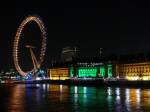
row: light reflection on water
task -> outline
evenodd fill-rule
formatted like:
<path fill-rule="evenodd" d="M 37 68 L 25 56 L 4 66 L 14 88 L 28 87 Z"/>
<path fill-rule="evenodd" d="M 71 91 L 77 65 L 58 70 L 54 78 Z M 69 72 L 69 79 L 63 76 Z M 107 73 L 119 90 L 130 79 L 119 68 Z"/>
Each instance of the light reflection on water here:
<path fill-rule="evenodd" d="M 131 89 L 127 88 L 125 90 L 125 103 L 127 110 L 127 111 L 131 111 L 131 110 L 130 107 L 131 109 L 130 100 L 131 102 L 130 97 L 130 90 Z"/>
<path fill-rule="evenodd" d="M 82 112 L 100 112 L 98 111 L 107 112 L 136 112 L 134 111 L 141 112 L 150 112 L 150 89 L 138 88 L 123 88 L 115 87 L 117 88 L 111 87 L 98 87 L 100 88 L 92 87 L 71 86 L 59 85 L 40 84 L 32 85 L 23 85 L 20 84 L 16 85 L 6 85 L 0 86 L 0 92 L 1 104 L 0 111 L 17 112 L 49 112 Z"/>

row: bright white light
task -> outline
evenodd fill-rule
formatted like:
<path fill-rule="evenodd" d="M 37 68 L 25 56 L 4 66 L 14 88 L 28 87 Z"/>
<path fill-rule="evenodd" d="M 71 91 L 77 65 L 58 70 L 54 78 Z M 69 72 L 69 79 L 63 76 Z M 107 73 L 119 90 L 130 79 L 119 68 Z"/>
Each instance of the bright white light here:
<path fill-rule="evenodd" d="M 41 80 L 41 78 L 40 77 L 36 77 L 36 80 Z"/>
<path fill-rule="evenodd" d="M 40 85 L 41 84 L 36 84 L 36 87 L 39 87 Z"/>
<path fill-rule="evenodd" d="M 60 93 L 62 93 L 62 85 L 60 85 Z"/>
<path fill-rule="evenodd" d="M 126 79 L 129 80 L 139 80 L 140 79 L 139 76 L 126 76 Z"/>
<path fill-rule="evenodd" d="M 115 77 L 118 79 L 119 79 L 119 76 Z"/>
<path fill-rule="evenodd" d="M 83 91 L 85 99 L 87 96 L 87 87 L 83 87 Z"/>
<path fill-rule="evenodd" d="M 46 90 L 46 84 L 43 84 L 43 89 Z"/>
<path fill-rule="evenodd" d="M 75 85 L 74 90 L 75 94 L 79 93 L 78 92 L 78 87 L 76 86 Z"/>
<path fill-rule="evenodd" d="M 116 88 L 116 95 L 119 96 L 120 94 L 120 88 Z"/>
<path fill-rule="evenodd" d="M 87 93 L 87 87 L 84 87 L 83 89 L 84 93 Z"/>
<path fill-rule="evenodd" d="M 140 103 L 141 99 L 141 94 L 140 89 L 137 89 L 136 91 L 136 95 L 137 103 Z"/>
<path fill-rule="evenodd" d="M 127 110 L 130 111 L 131 111 L 130 98 L 130 89 L 126 88 L 128 89 L 125 89 L 125 94 L 126 98 L 125 102 L 126 101 Z"/>
<path fill-rule="evenodd" d="M 112 92 L 109 86 L 108 88 L 107 92 L 108 90 L 108 95 L 111 95 Z"/>
<path fill-rule="evenodd" d="M 130 91 L 131 90 L 127 89 L 126 88 L 125 93 L 127 100 L 129 100 L 130 96 Z"/>

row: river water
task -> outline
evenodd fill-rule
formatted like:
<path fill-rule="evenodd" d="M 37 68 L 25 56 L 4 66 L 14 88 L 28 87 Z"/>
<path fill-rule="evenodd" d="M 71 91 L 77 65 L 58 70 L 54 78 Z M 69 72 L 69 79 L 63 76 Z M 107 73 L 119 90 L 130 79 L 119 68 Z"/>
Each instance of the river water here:
<path fill-rule="evenodd" d="M 132 88 L 106 87 L 90 87 L 72 86 L 60 85 L 42 84 L 30 85 L 19 84 L 15 85 L 0 85 L 0 112 L 150 112 L 150 88 Z"/>

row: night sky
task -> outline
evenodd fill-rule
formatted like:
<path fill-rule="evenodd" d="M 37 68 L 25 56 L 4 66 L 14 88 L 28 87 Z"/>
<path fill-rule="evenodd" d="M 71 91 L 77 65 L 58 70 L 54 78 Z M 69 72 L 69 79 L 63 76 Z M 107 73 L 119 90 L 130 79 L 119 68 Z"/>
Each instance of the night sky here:
<path fill-rule="evenodd" d="M 150 51 L 150 7 L 149 2 L 146 2 L 137 0 L 131 1 L 133 0 L 114 0 L 110 1 L 106 0 L 87 0 L 83 1 L 79 0 L 71 0 L 67 1 L 59 0 L 17 0 L 10 0 L 0 4 L 0 14 L 0 63 L 0 69 L 6 68 L 12 66 L 13 66 L 12 55 L 12 49 L 14 37 L 17 29 L 22 20 L 27 16 L 31 14 L 36 14 L 40 16 L 44 22 L 47 29 L 48 45 L 46 57 L 46 63 L 50 62 L 50 60 L 55 59 L 59 59 L 62 48 L 68 46 L 74 47 L 75 45 L 80 50 L 79 55 L 89 57 L 94 57 L 98 55 L 99 48 L 104 48 L 104 53 L 109 54 L 113 53 L 117 54 L 133 52 L 140 51 Z M 30 31 L 36 35 L 38 30 L 33 30 L 30 25 Z"/>

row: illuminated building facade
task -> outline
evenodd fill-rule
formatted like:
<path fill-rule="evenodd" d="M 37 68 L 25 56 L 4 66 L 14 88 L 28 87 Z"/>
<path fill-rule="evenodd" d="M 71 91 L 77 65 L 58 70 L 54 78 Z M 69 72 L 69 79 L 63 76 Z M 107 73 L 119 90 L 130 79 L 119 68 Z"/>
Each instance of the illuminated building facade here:
<path fill-rule="evenodd" d="M 94 66 L 84 66 L 70 67 L 69 70 L 69 76 L 72 77 L 81 77 L 79 78 L 84 77 L 104 77 L 102 78 L 108 77 L 112 77 L 113 76 L 112 65 L 110 64 L 106 65 Z"/>
<path fill-rule="evenodd" d="M 112 77 L 121 79 L 134 80 L 150 80 L 150 53 L 146 53 L 142 54 L 143 53 L 135 54 L 130 53 L 132 54 L 115 55 L 111 55 L 106 57 L 100 56 L 102 57 L 98 57 L 86 58 L 87 57 L 81 58 L 74 58 L 71 62 L 67 63 L 64 64 L 66 68 L 66 77 L 69 78 L 83 78 L 87 77 L 92 78 L 100 78 L 98 77 L 106 78 L 110 78 Z M 50 77 L 54 76 L 56 75 L 51 75 Z M 49 73 L 50 74 L 53 72 Z M 61 74 L 63 73 L 58 73 Z M 58 69 L 60 69 L 59 67 Z M 52 73 L 54 74 L 54 72 Z"/>
<path fill-rule="evenodd" d="M 69 69 L 67 68 L 51 68 L 47 70 L 47 73 L 50 79 L 53 80 L 64 80 L 69 78 Z"/>
<path fill-rule="evenodd" d="M 112 65 L 110 64 L 106 64 L 108 65 L 94 66 L 82 66 L 66 67 L 65 68 L 63 67 L 51 68 L 47 70 L 47 73 L 50 79 L 53 80 L 65 80 L 69 78 L 73 78 L 75 77 L 82 78 L 86 77 L 90 78 L 94 78 L 98 77 L 97 78 L 101 77 L 102 79 L 102 77 L 105 78 L 109 77 L 109 78 L 113 76 Z"/>
<path fill-rule="evenodd" d="M 98 57 L 94 58 L 75 58 L 70 62 L 58 62 L 51 65 L 47 72 L 49 77 L 50 77 L 51 80 L 63 80 L 71 78 L 109 78 L 113 77 L 114 66 L 113 65 L 111 61 L 107 62 L 109 61 L 102 61 L 102 59 Z"/>
<path fill-rule="evenodd" d="M 135 63 L 121 64 L 116 64 L 116 75 L 119 77 L 123 77 L 129 80 L 150 80 L 150 62 L 145 62 L 141 63 Z"/>

